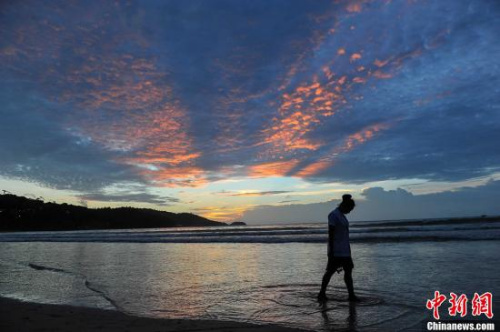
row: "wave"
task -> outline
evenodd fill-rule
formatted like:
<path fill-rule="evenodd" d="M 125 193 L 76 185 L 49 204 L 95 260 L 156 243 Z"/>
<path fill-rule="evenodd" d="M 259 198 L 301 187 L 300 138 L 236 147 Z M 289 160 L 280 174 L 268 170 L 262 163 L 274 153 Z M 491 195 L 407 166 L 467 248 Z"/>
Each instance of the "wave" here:
<path fill-rule="evenodd" d="M 133 235 L 115 236 L 96 236 L 68 235 L 62 236 L 57 234 L 53 235 L 37 235 L 12 237 L 0 236 L 0 242 L 87 242 L 110 243 L 283 243 L 292 242 L 323 243 L 327 241 L 327 234 L 316 234 L 272 235 L 255 235 L 207 236 L 187 236 L 183 237 L 173 236 L 149 236 L 145 234 L 137 233 Z M 430 232 L 391 232 L 367 234 L 351 234 L 351 243 L 387 242 L 420 241 L 487 240 L 500 240 L 500 229 L 495 229 L 487 232 L 483 230 L 470 230 L 467 232 L 446 230 Z"/>
<path fill-rule="evenodd" d="M 99 230 L 85 231 L 29 232 L 0 233 L 0 242 L 86 242 L 119 243 L 259 243 L 313 242 L 322 243 L 328 238 L 326 224 L 310 224 L 297 226 L 261 226 L 227 227 L 177 229 L 155 229 Z M 500 240 L 500 221 L 491 221 L 461 222 L 455 223 L 447 221 L 444 223 L 438 220 L 434 221 L 418 222 L 411 221 L 387 222 L 355 223 L 350 224 L 351 241 L 364 243 L 373 242 L 430 241 L 471 240 Z"/>
<path fill-rule="evenodd" d="M 18 261 L 10 260 L 4 260 L 0 259 L 0 265 L 13 266 L 26 267 L 34 270 L 60 274 L 72 277 L 82 282 L 85 288 L 96 294 L 110 304 L 114 309 L 122 312 L 127 313 L 117 302 L 108 295 L 106 291 L 99 289 L 99 287 L 89 280 L 87 276 L 80 272 L 75 272 L 55 267 L 27 262 Z"/>

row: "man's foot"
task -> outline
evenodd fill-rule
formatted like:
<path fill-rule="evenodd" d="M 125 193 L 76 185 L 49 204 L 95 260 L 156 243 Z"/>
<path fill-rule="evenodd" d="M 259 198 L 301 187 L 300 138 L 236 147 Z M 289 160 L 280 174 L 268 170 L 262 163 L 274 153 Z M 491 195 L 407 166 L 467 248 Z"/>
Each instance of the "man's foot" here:
<path fill-rule="evenodd" d="M 349 295 L 348 300 L 351 302 L 360 302 L 360 297 L 359 299 L 356 295 L 352 294 L 354 295 Z"/>
<path fill-rule="evenodd" d="M 323 302 L 327 301 L 328 299 L 325 293 L 324 292 L 320 292 L 317 297 L 318 301 Z"/>

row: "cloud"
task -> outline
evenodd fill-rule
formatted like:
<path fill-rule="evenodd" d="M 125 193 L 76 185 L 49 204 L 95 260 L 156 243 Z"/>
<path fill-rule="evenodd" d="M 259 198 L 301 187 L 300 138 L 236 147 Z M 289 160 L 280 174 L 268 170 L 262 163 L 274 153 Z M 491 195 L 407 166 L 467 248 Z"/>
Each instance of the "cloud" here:
<path fill-rule="evenodd" d="M 237 220 L 239 220 L 243 212 L 245 211 L 246 207 L 244 206 L 231 207 L 227 206 L 207 206 L 203 207 L 195 208 L 192 210 L 206 218 L 226 222 L 231 222 Z"/>
<path fill-rule="evenodd" d="M 85 201 L 113 202 L 125 202 L 144 203 L 148 203 L 163 206 L 170 205 L 170 203 L 177 203 L 181 201 L 176 198 L 146 193 L 117 194 L 108 194 L 100 192 L 81 195 L 77 197 Z"/>
<path fill-rule="evenodd" d="M 274 190 L 272 191 L 264 191 L 252 192 L 254 191 L 236 193 L 226 192 L 220 193 L 222 194 L 232 196 L 260 196 L 277 195 L 293 192 L 291 191 L 280 191 Z"/>
<path fill-rule="evenodd" d="M 323 221 L 335 205 L 334 202 L 320 202 L 322 203 L 299 204 L 293 204 L 277 206 L 265 205 L 257 206 L 244 212 L 241 220 L 250 224 L 275 224 L 320 222 Z"/>
<path fill-rule="evenodd" d="M 500 209 L 496 203 L 496 196 L 500 189 L 500 181 L 491 181 L 482 186 L 474 187 L 464 187 L 457 190 L 421 195 L 414 195 L 407 191 L 402 189 L 392 190 L 387 191 L 378 187 L 366 189 L 362 194 L 366 200 L 361 206 L 368 212 L 379 219 L 427 218 L 454 217 L 489 215 L 500 215 Z"/>
<path fill-rule="evenodd" d="M 357 206 L 349 216 L 349 220 L 388 220 L 407 219 L 461 217 L 487 215 L 500 215 L 500 208 L 497 203 L 497 197 L 500 190 L 500 181 L 491 181 L 479 187 L 463 187 L 456 190 L 422 195 L 415 195 L 403 189 L 391 190 L 386 190 L 380 187 L 367 188 L 362 193 L 360 198 L 355 198 Z M 278 206 L 262 205 L 248 210 L 242 215 L 242 220 L 249 223 L 285 223 L 326 222 L 327 214 L 339 204 L 339 200 L 307 204 L 295 204 Z"/>
<path fill-rule="evenodd" d="M 0 175 L 38 183 L 52 188 L 79 191 L 92 191 L 118 182 L 131 181 L 143 182 L 141 178 L 137 176 L 133 167 L 114 161 L 121 156 L 121 152 L 110 152 L 92 141 L 74 134 L 67 128 L 61 127 L 57 120 L 60 113 L 66 111 L 59 105 L 45 101 L 34 93 L 25 98 L 24 94 L 29 85 L 20 90 L 2 83 L 0 93 L 3 103 L 1 114 L 0 131 Z"/>
<path fill-rule="evenodd" d="M 160 206 L 168 206 L 173 205 L 176 203 L 185 203 L 178 198 L 154 192 L 143 183 L 139 182 L 124 182 L 116 183 L 109 186 L 82 194 L 76 196 L 76 198 L 86 201 L 100 202 L 129 203 L 145 203 Z"/>
<path fill-rule="evenodd" d="M 299 201 L 297 200 L 286 200 L 278 202 L 279 203 L 288 203 L 296 201 Z"/>
<path fill-rule="evenodd" d="M 0 174 L 60 189 L 69 189 L 90 194 L 114 184 L 132 181 L 153 187 L 202 187 L 214 181 L 236 177 L 297 177 L 314 182 L 356 182 L 414 178 L 455 181 L 491 174 L 500 168 L 500 93 L 500 68 L 494 55 L 500 53 L 497 37 L 500 27 L 499 6 L 491 1 L 444 1 L 314 2 L 276 0 L 244 2 L 227 1 L 109 2 L 97 8 L 86 1 L 44 3 L 33 1 L 4 5 L 5 18 L 0 23 L 3 38 L 0 47 L 0 104 Z"/>

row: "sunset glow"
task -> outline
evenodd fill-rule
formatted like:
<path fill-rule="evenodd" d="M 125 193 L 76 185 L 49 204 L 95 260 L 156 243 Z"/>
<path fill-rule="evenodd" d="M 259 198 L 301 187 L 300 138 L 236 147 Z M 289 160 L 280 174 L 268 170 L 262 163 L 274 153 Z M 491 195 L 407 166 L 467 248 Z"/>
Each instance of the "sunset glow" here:
<path fill-rule="evenodd" d="M 500 26 L 498 5 L 490 1 L 339 1 L 254 1 L 119 1 L 94 4 L 85 1 L 11 2 L 2 5 L 0 57 L 1 63 L 0 188 L 23 195 L 36 193 L 57 201 L 94 206 L 124 206 L 148 207 L 177 212 L 190 212 L 221 221 L 245 220 L 245 213 L 257 207 L 325 202 L 337 198 L 339 190 L 347 190 L 363 200 L 363 190 L 375 186 L 412 191 L 414 184 L 426 185 L 430 192 L 445 192 L 456 183 L 480 187 L 497 178 L 500 166 L 499 140 L 500 78 L 498 33 Z"/>

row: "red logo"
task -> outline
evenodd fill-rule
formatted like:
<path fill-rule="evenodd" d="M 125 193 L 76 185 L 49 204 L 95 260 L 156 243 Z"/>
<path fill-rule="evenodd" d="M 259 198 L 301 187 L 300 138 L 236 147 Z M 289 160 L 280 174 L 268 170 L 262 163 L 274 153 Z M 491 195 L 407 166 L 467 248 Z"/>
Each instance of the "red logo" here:
<path fill-rule="evenodd" d="M 492 295 L 489 291 L 481 295 L 474 293 L 474 296 L 471 302 L 472 306 L 472 316 L 479 316 L 483 314 L 490 319 L 494 316 L 492 308 Z M 451 291 L 449 301 L 450 305 L 448 309 L 449 316 L 455 316 L 460 313 L 460 317 L 465 317 L 467 314 L 467 305 L 468 299 L 465 294 L 458 295 L 452 292 Z M 446 301 L 446 296 L 438 291 L 434 291 L 434 298 L 427 300 L 426 305 L 427 309 L 433 310 L 433 317 L 437 320 L 440 318 L 439 313 L 439 307 Z"/>
<path fill-rule="evenodd" d="M 467 312 L 467 304 L 468 300 L 465 294 L 461 294 L 459 298 L 455 293 L 451 292 L 449 297 L 451 297 L 449 301 L 451 305 L 448 310 L 450 316 L 456 316 L 457 313 L 460 313 L 461 318 L 462 317 L 466 316 Z"/>
<path fill-rule="evenodd" d="M 472 300 L 472 315 L 474 316 L 478 316 L 482 314 L 485 314 L 490 320 L 493 316 L 492 307 L 492 294 L 489 292 L 487 292 L 479 296 L 476 292 Z"/>
<path fill-rule="evenodd" d="M 433 315 L 436 320 L 439 319 L 439 308 L 446 299 L 445 295 L 439 293 L 439 291 L 435 291 L 435 295 L 433 299 L 427 301 L 426 306 L 429 310 L 433 310 Z"/>

